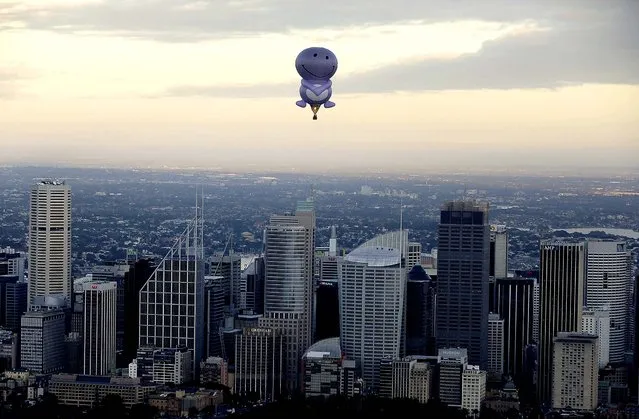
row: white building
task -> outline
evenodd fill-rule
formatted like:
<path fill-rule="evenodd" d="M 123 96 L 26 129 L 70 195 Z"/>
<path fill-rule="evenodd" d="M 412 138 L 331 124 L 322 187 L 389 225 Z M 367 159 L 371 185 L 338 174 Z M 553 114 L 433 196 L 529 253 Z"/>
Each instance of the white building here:
<path fill-rule="evenodd" d="M 586 305 L 591 309 L 607 306 L 610 312 L 610 363 L 616 363 L 624 362 L 626 332 L 629 323 L 627 301 L 631 283 L 631 255 L 625 242 L 609 241 L 593 241 L 587 241 L 587 267 L 586 290 Z"/>
<path fill-rule="evenodd" d="M 400 357 L 400 349 L 402 342 L 403 317 L 405 304 L 406 273 L 404 256 L 407 249 L 407 231 L 396 231 L 379 236 L 363 244 L 338 262 L 339 281 L 340 341 L 345 355 L 349 359 L 358 361 L 362 372 L 362 377 L 366 384 L 376 390 L 379 386 L 379 369 L 381 360 L 385 358 L 396 359 Z"/>
<path fill-rule="evenodd" d="M 500 378 L 503 373 L 504 357 L 504 320 L 500 318 L 499 314 L 494 313 L 490 313 L 488 323 L 488 373 Z"/>
<path fill-rule="evenodd" d="M 30 198 L 29 238 L 29 262 L 28 303 L 30 308 L 35 296 L 62 295 L 66 298 L 66 304 L 70 307 L 72 290 L 71 251 L 71 188 L 63 182 L 46 180 L 39 182 L 32 186 Z"/>
<path fill-rule="evenodd" d="M 584 308 L 582 320 L 582 332 L 597 336 L 598 338 L 598 354 L 599 369 L 604 369 L 609 362 L 610 328 L 610 314 L 607 306 L 600 308 L 592 309 Z"/>
<path fill-rule="evenodd" d="M 192 351 L 183 346 L 179 348 L 166 348 L 154 351 L 152 372 L 153 382 L 160 384 L 171 383 L 178 385 L 191 381 L 193 379 L 192 368 Z"/>
<path fill-rule="evenodd" d="M 117 282 L 94 281 L 82 283 L 84 291 L 83 322 L 83 331 L 82 335 L 84 340 L 83 351 L 84 366 L 83 370 L 85 375 L 102 376 L 109 375 L 114 372 L 116 365 L 116 331 L 117 299 Z"/>
<path fill-rule="evenodd" d="M 137 378 L 138 374 L 137 375 L 138 370 L 137 359 L 134 358 L 130 364 L 129 362 L 128 369 L 128 376 L 131 378 Z"/>
<path fill-rule="evenodd" d="M 597 337 L 593 335 L 580 333 L 568 333 L 560 332 L 554 340 L 553 355 L 552 388 L 552 408 L 559 409 L 568 407 L 580 411 L 588 411 L 593 410 L 597 407 L 598 397 L 598 360 Z"/>
<path fill-rule="evenodd" d="M 479 369 L 479 366 L 467 365 L 462 374 L 462 401 L 461 405 L 462 409 L 466 409 L 471 413 L 479 413 L 482 403 L 486 396 L 486 372 Z"/>

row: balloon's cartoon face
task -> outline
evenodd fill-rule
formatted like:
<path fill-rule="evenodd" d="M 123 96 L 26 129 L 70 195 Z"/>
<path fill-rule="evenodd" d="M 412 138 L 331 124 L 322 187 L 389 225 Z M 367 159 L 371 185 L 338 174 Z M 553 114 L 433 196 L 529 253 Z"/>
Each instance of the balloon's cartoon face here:
<path fill-rule="evenodd" d="M 338 64 L 335 54 L 331 51 L 325 48 L 319 47 L 311 47 L 300 52 L 296 59 L 295 64 L 297 72 L 303 79 L 310 80 L 328 80 L 336 73 Z"/>

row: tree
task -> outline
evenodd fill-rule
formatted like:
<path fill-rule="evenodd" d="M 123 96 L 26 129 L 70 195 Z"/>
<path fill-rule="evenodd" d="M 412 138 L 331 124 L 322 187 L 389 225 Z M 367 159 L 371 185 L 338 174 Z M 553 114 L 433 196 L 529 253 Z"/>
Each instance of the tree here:
<path fill-rule="evenodd" d="M 188 416 L 189 418 L 193 418 L 197 417 L 198 413 L 199 413 L 198 409 L 194 406 L 191 406 L 188 410 Z"/>

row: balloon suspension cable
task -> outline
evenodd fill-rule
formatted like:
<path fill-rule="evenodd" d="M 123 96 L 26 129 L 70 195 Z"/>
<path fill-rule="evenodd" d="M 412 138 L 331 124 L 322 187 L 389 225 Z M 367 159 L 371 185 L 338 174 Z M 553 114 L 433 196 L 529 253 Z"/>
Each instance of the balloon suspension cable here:
<path fill-rule="evenodd" d="M 313 120 L 317 120 L 317 113 L 320 108 L 320 105 L 314 105 L 316 104 L 312 105 L 311 104 L 311 109 L 313 112 Z"/>

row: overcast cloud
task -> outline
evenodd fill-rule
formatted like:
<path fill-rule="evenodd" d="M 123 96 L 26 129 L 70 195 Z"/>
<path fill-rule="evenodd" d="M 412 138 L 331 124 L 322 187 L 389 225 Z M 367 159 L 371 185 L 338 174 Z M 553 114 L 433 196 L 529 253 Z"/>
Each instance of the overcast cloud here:
<path fill-rule="evenodd" d="M 597 2 L 601 10 L 595 11 L 591 2 L 582 2 L 592 8 L 570 10 L 567 4 L 576 4 L 566 0 L 561 7 L 536 8 L 525 8 L 521 2 L 508 2 L 511 7 L 478 9 L 464 2 L 468 7 L 458 9 L 470 18 L 483 12 L 485 19 L 534 18 L 536 13 L 542 13 L 540 22 L 547 25 L 548 30 L 530 32 L 486 42 L 478 53 L 449 60 L 424 60 L 420 62 L 386 67 L 346 78 L 337 78 L 335 89 L 342 93 L 365 93 L 420 90 L 449 90 L 551 88 L 590 83 L 613 84 L 639 84 L 639 2 L 605 2 L 616 7 L 604 7 L 602 2 Z M 252 97 L 291 96 L 291 86 L 287 84 L 280 85 L 231 87 L 225 86 L 177 86 L 166 91 L 167 96 L 221 96 Z M 443 16 L 453 11 L 442 9 L 438 11 Z M 452 2 L 441 2 L 447 5 Z"/>

